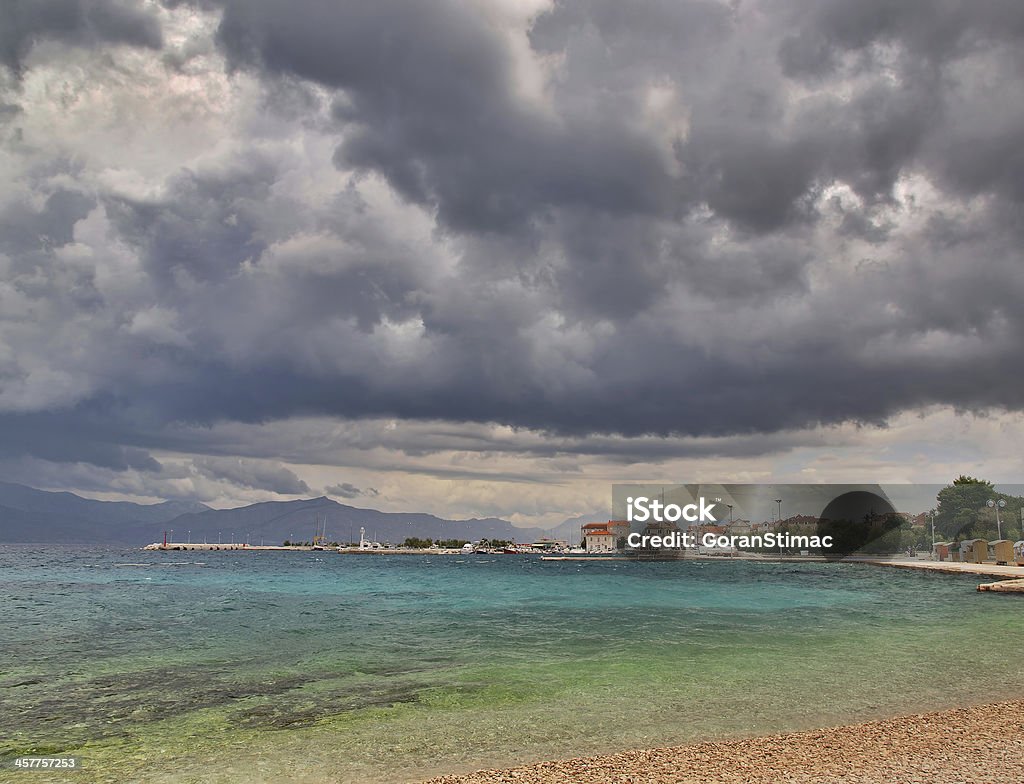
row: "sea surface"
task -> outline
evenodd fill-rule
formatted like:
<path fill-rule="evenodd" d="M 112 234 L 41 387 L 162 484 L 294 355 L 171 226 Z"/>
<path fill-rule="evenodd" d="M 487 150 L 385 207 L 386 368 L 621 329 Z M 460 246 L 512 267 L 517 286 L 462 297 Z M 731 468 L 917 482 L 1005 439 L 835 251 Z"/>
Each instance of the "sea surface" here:
<path fill-rule="evenodd" d="M 933 574 L 847 563 L 683 562 L 544 562 L 533 556 L 365 556 L 320 552 L 151 552 L 24 545 L 0 549 L 0 781 L 149 782 L 406 782 L 445 772 L 704 739 L 773 733 L 1024 695 L 1024 597 L 976 593 L 977 577 Z M 80 768 L 69 774 L 15 772 L 8 765 L 13 755 L 78 755 Z"/>

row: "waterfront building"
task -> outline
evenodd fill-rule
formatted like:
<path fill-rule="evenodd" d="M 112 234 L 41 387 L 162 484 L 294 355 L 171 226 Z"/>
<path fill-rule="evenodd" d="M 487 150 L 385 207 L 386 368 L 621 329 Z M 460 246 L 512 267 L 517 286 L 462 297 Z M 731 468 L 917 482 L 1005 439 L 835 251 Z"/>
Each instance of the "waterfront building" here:
<path fill-rule="evenodd" d="M 616 543 L 614 535 L 606 528 L 591 528 L 584 531 L 584 547 L 588 553 L 613 552 L 616 548 Z"/>

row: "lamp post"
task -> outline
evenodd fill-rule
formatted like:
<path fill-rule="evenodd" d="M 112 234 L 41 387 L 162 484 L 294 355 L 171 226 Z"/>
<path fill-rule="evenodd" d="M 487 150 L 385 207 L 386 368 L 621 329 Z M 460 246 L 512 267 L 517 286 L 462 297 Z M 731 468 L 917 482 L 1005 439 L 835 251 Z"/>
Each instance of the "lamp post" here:
<path fill-rule="evenodd" d="M 1001 532 L 1001 522 L 999 512 L 1000 509 L 1005 508 L 1007 502 L 1003 499 L 989 499 L 987 502 L 987 507 L 995 509 L 997 522 L 997 538 L 1001 540 L 1002 539 Z"/>
<path fill-rule="evenodd" d="M 732 525 L 733 521 L 733 505 L 731 504 L 727 504 L 727 506 L 729 510 L 729 520 L 730 526 Z"/>
<path fill-rule="evenodd" d="M 778 499 L 775 499 L 775 501 L 778 505 L 778 523 L 780 530 L 780 538 L 779 545 L 780 557 L 782 554 L 781 529 L 782 515 L 782 498 Z"/>
<path fill-rule="evenodd" d="M 191 533 L 190 529 L 188 530 L 187 543 L 190 544 L 191 542 Z"/>

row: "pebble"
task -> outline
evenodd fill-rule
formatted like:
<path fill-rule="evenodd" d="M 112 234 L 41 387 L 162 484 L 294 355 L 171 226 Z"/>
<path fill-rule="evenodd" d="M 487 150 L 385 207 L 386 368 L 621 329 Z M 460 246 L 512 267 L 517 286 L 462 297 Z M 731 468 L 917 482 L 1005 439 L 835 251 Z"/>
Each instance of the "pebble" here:
<path fill-rule="evenodd" d="M 448 775 L 431 779 L 423 784 L 770 784 L 789 782 L 796 784 L 953 784 L 1019 784 L 1024 781 L 1024 700 L 1013 700 L 832 728 L 749 739 L 723 741 L 623 752 L 617 754 L 546 762 L 501 770 L 484 770 L 462 775 Z"/>

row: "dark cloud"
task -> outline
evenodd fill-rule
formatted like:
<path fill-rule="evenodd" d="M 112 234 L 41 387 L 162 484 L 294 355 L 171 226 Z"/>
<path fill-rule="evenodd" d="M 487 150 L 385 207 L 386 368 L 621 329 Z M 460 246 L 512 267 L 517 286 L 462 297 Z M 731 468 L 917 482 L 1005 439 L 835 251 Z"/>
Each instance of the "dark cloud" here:
<path fill-rule="evenodd" d="M 896 4 L 878 0 L 850 3 L 839 0 L 791 0 L 788 4 L 791 32 L 784 36 L 780 49 L 787 75 L 815 76 L 830 72 L 840 66 L 840 56 L 846 52 L 864 53 L 864 68 L 882 53 L 870 49 L 877 44 L 891 44 L 899 48 L 904 55 L 936 64 L 987 49 L 995 43 L 1013 42 L 1024 36 L 1024 25 L 1019 6 L 1010 0 L 953 0 L 938 7 L 928 0 L 911 0 Z"/>
<path fill-rule="evenodd" d="M 356 486 L 346 482 L 328 486 L 324 489 L 327 494 L 337 496 L 348 499 L 353 499 L 362 496 L 378 496 L 379 492 L 374 488 L 370 488 L 362 489 Z"/>
<path fill-rule="evenodd" d="M 0 459 L 35 457 L 58 463 L 85 463 L 117 471 L 133 470 L 145 472 L 161 471 L 161 464 L 144 449 L 118 441 L 132 441 L 132 436 L 119 431 L 111 420 L 79 407 L 70 411 L 14 414 L 0 414 Z"/>
<path fill-rule="evenodd" d="M 493 25 L 458 2 L 443 2 L 425 6 L 390 0 L 374 3 L 311 4 L 299 15 L 288 1 L 226 2 L 217 38 L 235 68 L 255 66 L 273 74 L 290 74 L 341 90 L 334 113 L 347 132 L 335 155 L 337 165 L 379 172 L 406 198 L 437 207 L 444 222 L 458 230 L 513 231 L 555 206 L 576 205 L 615 211 L 663 211 L 675 188 L 652 147 L 626 124 L 604 116 L 602 124 L 590 124 L 589 118 L 564 117 L 555 121 L 516 99 L 511 52 Z"/>
<path fill-rule="evenodd" d="M 223 481 L 242 487 L 289 495 L 308 493 L 311 488 L 292 471 L 277 463 L 238 458 L 197 457 L 192 462 L 198 474 L 214 480 Z"/>
<path fill-rule="evenodd" d="M 14 259 L 19 259 L 32 252 L 65 245 L 72 241 L 72 231 L 75 223 L 85 217 L 96 204 L 94 199 L 82 193 L 63 189 L 58 189 L 48 195 L 40 208 L 16 202 L 0 214 L 0 250 Z"/>
<path fill-rule="evenodd" d="M 123 238 L 138 247 L 153 275 L 166 281 L 183 272 L 199 282 L 227 276 L 247 259 L 255 259 L 266 247 L 260 236 L 260 218 L 276 175 L 273 165 L 257 156 L 253 156 L 226 170 L 198 173 L 186 170 L 169 181 L 163 198 L 148 200 L 112 198 L 108 201 L 108 211 Z"/>
<path fill-rule="evenodd" d="M 34 45 L 47 40 L 57 41 L 75 46 L 94 47 L 106 44 L 120 44 L 157 49 L 162 45 L 162 35 L 158 18 L 152 9 L 132 0 L 12 0 L 4 5 L 4 22 L 0 29 L 0 62 L 16 73 L 24 68 L 24 60 Z"/>
<path fill-rule="evenodd" d="M 978 411 L 1024 410 L 1024 394 L 1014 376 L 1024 335 L 1022 247 L 1024 95 L 1019 44 L 1024 10 L 1018 3 L 678 2 L 558 2 L 515 30 L 509 10 L 450 1 L 432 4 L 213 0 L 199 4 L 166 3 L 170 16 L 191 7 L 207 22 L 206 32 L 170 59 L 155 55 L 150 79 L 176 78 L 169 105 L 204 143 L 138 137 L 122 163 L 99 149 L 112 130 L 90 116 L 82 150 L 61 123 L 47 153 L 31 95 L 17 116 L 30 133 L 9 155 L 30 160 L 8 186 L 0 213 L 4 347 L 0 354 L 0 409 L 11 452 L 111 466 L 146 460 L 129 449 L 190 448 L 203 428 L 230 422 L 265 423 L 300 415 L 505 424 L 546 435 L 552 446 L 515 447 L 546 458 L 599 433 L 740 438 L 688 445 L 693 454 L 747 454 L 788 445 L 758 437 L 839 422 L 882 424 L 893 414 L 937 404 Z M 33 40 L 160 45 L 101 14 L 97 3 L 39 5 L 68 12 L 66 24 L 23 11 L 5 63 L 19 69 Z M 195 463 L 204 476 L 277 493 L 303 492 L 301 480 L 261 463 L 236 463 L 215 457 Z M 593 449 L 626 459 L 659 451 L 595 442 Z M 126 84 L 105 70 L 97 90 L 120 96 Z M 24 417 L 38 417 L 38 445 L 25 436 Z M 231 108 L 186 87 L 195 80 Z M 147 85 L 138 102 L 165 100 Z M 366 492 L 342 483 L 330 492 Z"/>

